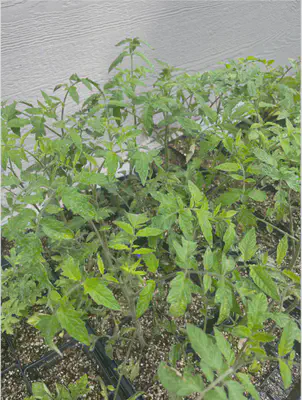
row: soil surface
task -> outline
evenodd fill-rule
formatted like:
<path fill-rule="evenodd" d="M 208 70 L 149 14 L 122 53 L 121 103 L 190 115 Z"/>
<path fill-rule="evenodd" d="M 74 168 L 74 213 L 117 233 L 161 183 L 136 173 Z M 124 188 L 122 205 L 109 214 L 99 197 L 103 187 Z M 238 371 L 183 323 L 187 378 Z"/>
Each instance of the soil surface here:
<path fill-rule="evenodd" d="M 26 386 L 24 381 L 21 375 L 19 370 L 16 368 L 7 372 L 1 379 L 1 400 L 23 400 L 27 395 L 28 397 Z"/>
<path fill-rule="evenodd" d="M 84 398 L 91 400 L 103 400 L 104 398 L 101 394 L 101 387 L 99 383 L 99 368 L 96 362 L 88 357 L 81 348 L 81 345 L 77 345 L 68 349 L 63 352 L 63 357 L 57 356 L 54 362 L 51 362 L 36 369 L 32 368 L 27 371 L 27 375 L 31 382 L 40 381 L 44 382 L 53 394 L 55 391 L 55 384 L 57 383 L 67 386 L 71 383 L 75 383 L 81 377 L 86 374 L 88 378 L 88 384 L 91 391 Z"/>

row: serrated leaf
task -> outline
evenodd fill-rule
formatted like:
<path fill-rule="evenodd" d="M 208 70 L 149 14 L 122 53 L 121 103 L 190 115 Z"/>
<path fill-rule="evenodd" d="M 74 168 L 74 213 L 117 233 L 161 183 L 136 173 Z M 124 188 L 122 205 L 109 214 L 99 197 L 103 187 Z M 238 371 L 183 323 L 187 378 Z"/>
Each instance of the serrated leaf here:
<path fill-rule="evenodd" d="M 228 393 L 228 399 L 231 400 L 246 400 L 246 398 L 244 395 L 244 390 L 243 388 L 238 382 L 234 381 L 229 381 L 225 384 L 227 385 Z"/>
<path fill-rule="evenodd" d="M 88 333 L 84 322 L 81 318 L 81 312 L 74 309 L 72 305 L 62 303 L 56 312 L 56 315 L 60 324 L 62 328 L 66 330 L 69 335 L 75 339 L 89 346 L 90 344 L 89 334 Z"/>
<path fill-rule="evenodd" d="M 144 256 L 143 254 L 143 259 L 148 268 L 148 271 L 155 273 L 157 270 L 159 266 L 159 261 L 154 254 L 145 254 Z"/>
<path fill-rule="evenodd" d="M 125 51 L 118 55 L 118 56 L 111 64 L 108 70 L 109 73 L 123 61 L 124 57 L 128 55 L 129 54 Z"/>
<path fill-rule="evenodd" d="M 154 249 L 144 248 L 140 248 L 136 250 L 133 253 L 133 255 L 146 255 L 152 253 L 154 253 L 155 250 Z"/>
<path fill-rule="evenodd" d="M 187 324 L 187 331 L 188 337 L 193 348 L 200 357 L 202 361 L 208 365 L 215 370 L 219 370 L 223 367 L 223 362 L 222 355 L 218 347 L 208 335 L 201 329 L 191 324 Z"/>
<path fill-rule="evenodd" d="M 251 259 L 255 254 L 257 250 L 256 237 L 256 233 L 254 228 L 251 228 L 244 237 L 239 244 L 239 248 L 242 254 L 244 261 L 247 261 Z"/>
<path fill-rule="evenodd" d="M 232 334 L 241 338 L 246 338 L 250 337 L 251 333 L 251 331 L 248 327 L 240 325 L 238 325 L 232 329 Z"/>
<path fill-rule="evenodd" d="M 215 295 L 215 302 L 216 304 L 220 304 L 219 317 L 217 324 L 220 324 L 229 317 L 233 302 L 232 290 L 229 287 L 225 286 L 223 287 L 219 287 Z"/>
<path fill-rule="evenodd" d="M 263 323 L 267 318 L 267 299 L 264 293 L 259 293 L 255 295 L 254 295 L 251 300 L 248 301 L 248 310 L 247 314 L 248 318 L 248 327 L 251 329 L 256 328 L 254 329 L 259 329 L 261 328 Z"/>
<path fill-rule="evenodd" d="M 206 240 L 211 247 L 213 245 L 213 241 L 212 226 L 209 220 L 209 212 L 205 210 L 201 209 L 196 211 L 196 216 L 197 214 L 199 224 L 202 232 Z"/>
<path fill-rule="evenodd" d="M 39 330 L 40 330 L 44 338 L 47 345 L 51 348 L 55 350 L 60 353 L 53 341 L 54 336 L 61 330 L 61 327 L 57 318 L 56 315 L 37 314 L 29 318 L 27 322 L 32 325 Z"/>
<path fill-rule="evenodd" d="M 278 301 L 279 299 L 278 289 L 277 286 L 270 276 L 268 270 L 264 267 L 260 266 L 250 267 L 250 275 L 252 278 L 254 282 L 262 291 L 275 300 Z"/>
<path fill-rule="evenodd" d="M 285 235 L 280 241 L 277 247 L 277 264 L 280 265 L 281 265 L 287 253 L 288 249 L 288 242 L 287 235 Z"/>
<path fill-rule="evenodd" d="M 207 275 L 204 275 L 203 280 L 203 282 L 205 294 L 209 291 L 211 290 L 212 280 L 211 276 Z"/>
<path fill-rule="evenodd" d="M 182 377 L 179 372 L 172 368 L 167 366 L 164 362 L 161 362 L 158 369 L 158 375 L 161 382 L 164 387 L 170 392 L 180 396 L 187 396 L 195 392 L 200 392 L 203 390 L 204 386 L 200 377 L 187 374 L 187 376 Z"/>
<path fill-rule="evenodd" d="M 120 306 L 109 288 L 105 286 L 105 284 L 98 278 L 87 278 L 83 284 L 85 293 L 88 293 L 92 298 L 98 305 L 102 305 L 110 309 L 115 310 L 120 310 Z"/>
<path fill-rule="evenodd" d="M 223 237 L 223 240 L 225 244 L 223 250 L 226 254 L 227 253 L 233 244 L 235 240 L 236 236 L 236 232 L 233 224 L 229 224 L 227 229 Z"/>
<path fill-rule="evenodd" d="M 76 188 L 71 187 L 63 188 L 61 195 L 64 204 L 67 208 L 72 210 L 76 214 L 78 214 L 87 220 L 91 220 L 97 217 L 97 214 L 95 209 L 89 200 L 89 197 L 85 195 L 79 193 Z"/>
<path fill-rule="evenodd" d="M 143 224 L 149 221 L 151 219 L 144 214 L 138 214 L 126 213 L 126 215 L 131 225 L 136 229 L 137 229 Z"/>
<path fill-rule="evenodd" d="M 69 93 L 72 99 L 78 104 L 79 104 L 79 96 L 77 90 L 75 86 L 71 86 L 68 90 Z"/>
<path fill-rule="evenodd" d="M 136 233 L 136 236 L 141 237 L 150 237 L 157 236 L 163 233 L 163 230 L 157 228 L 147 227 L 140 230 Z"/>
<path fill-rule="evenodd" d="M 110 179 L 114 178 L 118 167 L 119 162 L 119 158 L 117 154 L 115 152 L 109 151 L 106 154 L 106 164 L 108 175 L 108 176 Z"/>
<path fill-rule="evenodd" d="M 254 400 L 261 400 L 259 395 L 257 391 L 251 382 L 249 376 L 246 374 L 242 373 L 238 373 L 236 374 L 239 379 L 247 392 L 251 394 L 253 396 Z"/>
<path fill-rule="evenodd" d="M 72 140 L 76 147 L 80 150 L 82 150 L 82 139 L 78 133 L 74 131 L 71 131 L 69 134 Z"/>
<path fill-rule="evenodd" d="M 222 163 L 214 168 L 222 171 L 231 172 L 236 172 L 241 169 L 241 168 L 240 164 L 236 163 Z"/>
<path fill-rule="evenodd" d="M 276 337 L 267 333 L 263 332 L 256 332 L 252 337 L 253 340 L 265 343 L 270 342 L 276 339 Z"/>
<path fill-rule="evenodd" d="M 254 152 L 255 156 L 261 161 L 272 166 L 277 167 L 277 162 L 274 157 L 264 151 L 263 149 L 257 148 Z"/>
<path fill-rule="evenodd" d="M 288 354 L 292 349 L 294 344 L 294 340 L 296 340 L 299 336 L 300 335 L 300 331 L 298 327 L 295 322 L 291 321 L 284 327 L 281 337 L 278 348 L 278 355 L 282 357 Z"/>
<path fill-rule="evenodd" d="M 193 182 L 189 180 L 188 182 L 188 186 L 191 196 L 190 205 L 191 209 L 193 207 L 198 207 L 202 204 L 205 199 L 205 197 L 203 193 L 200 190 Z"/>
<path fill-rule="evenodd" d="M 73 181 L 88 185 L 95 185 L 104 186 L 108 183 L 108 179 L 105 174 L 91 171 L 88 171 L 82 168 L 81 172 L 76 174 Z"/>
<path fill-rule="evenodd" d="M 147 280 L 146 285 L 142 291 L 140 292 L 136 308 L 136 318 L 140 318 L 145 312 L 147 310 L 152 299 L 153 294 L 156 286 L 155 282 L 152 280 Z"/>
<path fill-rule="evenodd" d="M 248 194 L 248 196 L 252 199 L 256 201 L 261 202 L 265 201 L 267 197 L 265 192 L 257 189 L 252 189 Z"/>
<path fill-rule="evenodd" d="M 298 284 L 300 284 L 300 276 L 297 275 L 297 274 L 290 270 L 286 269 L 285 269 L 282 271 L 283 275 L 284 275 L 291 279 L 294 282 Z"/>
<path fill-rule="evenodd" d="M 288 365 L 284 360 L 280 359 L 279 360 L 279 365 L 280 371 L 284 386 L 285 389 L 287 389 L 291 386 L 292 382 L 292 376 L 291 371 Z"/>
<path fill-rule="evenodd" d="M 64 223 L 54 218 L 49 217 L 45 217 L 40 222 L 42 229 L 46 235 L 52 239 L 57 240 L 69 240 L 74 238 L 74 234 L 73 233 L 70 229 L 66 228 Z"/>
<path fill-rule="evenodd" d="M 114 221 L 115 226 L 116 225 L 122 229 L 126 232 L 131 235 L 134 235 L 134 230 L 131 225 L 122 221 Z"/>
<path fill-rule="evenodd" d="M 214 329 L 215 335 L 216 343 L 219 349 L 225 358 L 229 366 L 233 365 L 233 364 L 235 360 L 235 354 L 231 347 L 230 343 L 229 343 L 221 332 L 216 328 Z"/>
<path fill-rule="evenodd" d="M 81 272 L 79 266 L 79 262 L 74 259 L 74 258 L 70 256 L 64 260 L 59 266 L 62 270 L 62 274 L 72 280 L 76 281 L 80 281 L 81 279 Z"/>
<path fill-rule="evenodd" d="M 146 184 L 147 176 L 148 178 L 149 166 L 149 157 L 147 153 L 143 152 L 136 152 L 135 157 L 135 168 L 141 180 L 142 185 L 144 186 Z"/>
<path fill-rule="evenodd" d="M 222 387 L 216 387 L 216 388 L 209 391 L 205 394 L 204 399 L 205 400 L 227 400 L 227 396 L 226 393 Z"/>
<path fill-rule="evenodd" d="M 30 120 L 28 119 L 16 118 L 14 118 L 9 121 L 8 120 L 7 126 L 11 128 L 21 128 L 25 126 L 30 124 Z"/>
<path fill-rule="evenodd" d="M 97 262 L 98 268 L 101 274 L 103 275 L 105 271 L 105 269 L 103 261 L 100 255 L 98 253 L 97 255 Z"/>
<path fill-rule="evenodd" d="M 183 272 L 178 272 L 176 277 L 171 281 L 170 286 L 170 290 L 168 295 L 167 300 L 170 305 L 170 312 L 173 316 L 178 317 L 184 315 L 185 311 L 186 311 L 187 305 L 191 303 L 191 296 L 193 288 L 193 284 L 191 280 L 187 278 Z"/>
<path fill-rule="evenodd" d="M 136 54 L 138 56 L 144 61 L 152 68 L 153 68 L 153 65 L 149 59 L 142 53 L 138 51 L 135 51 L 134 54 Z"/>
<path fill-rule="evenodd" d="M 187 134 L 195 136 L 196 132 L 200 132 L 201 130 L 201 125 L 194 121 L 193 119 L 181 117 L 177 117 L 177 119 L 178 123 L 182 126 L 184 130 Z"/>

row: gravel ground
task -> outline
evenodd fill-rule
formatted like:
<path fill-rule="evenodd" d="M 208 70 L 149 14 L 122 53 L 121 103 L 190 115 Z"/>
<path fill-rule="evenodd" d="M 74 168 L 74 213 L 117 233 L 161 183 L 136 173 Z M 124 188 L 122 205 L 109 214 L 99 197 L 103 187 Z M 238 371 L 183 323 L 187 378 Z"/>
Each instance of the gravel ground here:
<path fill-rule="evenodd" d="M 1 379 L 1 399 L 6 400 L 21 400 L 23 399 L 28 395 L 24 381 L 21 376 L 19 371 L 17 368 L 13 370 L 8 372 Z"/>

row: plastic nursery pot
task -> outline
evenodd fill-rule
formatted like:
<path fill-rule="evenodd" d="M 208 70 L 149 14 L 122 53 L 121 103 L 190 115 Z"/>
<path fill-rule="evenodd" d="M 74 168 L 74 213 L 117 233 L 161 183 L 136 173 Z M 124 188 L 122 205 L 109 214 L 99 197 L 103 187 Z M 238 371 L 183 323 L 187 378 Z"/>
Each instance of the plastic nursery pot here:
<path fill-rule="evenodd" d="M 104 345 L 102 339 L 96 340 L 96 342 L 92 351 L 90 351 L 88 346 L 82 345 L 81 346 L 82 351 L 86 354 L 88 358 L 93 359 L 99 367 L 100 373 L 105 384 L 116 388 L 120 379 L 120 383 L 117 398 L 117 400 L 126 400 L 133 396 L 136 392 L 130 381 L 123 377 L 121 379 L 117 370 L 118 365 L 115 361 L 110 359 L 106 354 Z M 54 351 L 49 351 L 36 361 L 26 365 L 22 365 L 13 344 L 11 336 L 4 334 L 2 334 L 11 350 L 15 360 L 1 372 L 1 377 L 15 369 L 19 372 L 24 382 L 29 393 L 32 394 L 32 383 L 28 375 L 39 368 L 55 365 L 60 361 L 60 357 L 58 353 Z M 63 353 L 68 349 L 75 347 L 78 343 L 75 339 L 71 339 L 57 348 Z M 2 258 L 1 263 L 3 270 L 11 267 L 10 263 L 3 258 Z M 86 327 L 89 333 L 90 334 L 95 335 L 94 329 L 86 322 Z M 114 396 L 114 392 L 109 393 L 109 400 L 112 400 Z M 143 396 L 139 396 L 136 400 L 143 400 Z M 44 380 L 42 376 L 40 380 Z M 56 273 L 54 278 L 57 278 Z"/>

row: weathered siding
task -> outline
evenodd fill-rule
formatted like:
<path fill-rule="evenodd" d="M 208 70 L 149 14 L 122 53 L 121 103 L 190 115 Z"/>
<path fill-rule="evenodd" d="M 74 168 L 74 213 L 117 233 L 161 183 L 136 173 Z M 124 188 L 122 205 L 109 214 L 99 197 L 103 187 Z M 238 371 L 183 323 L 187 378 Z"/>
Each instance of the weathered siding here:
<path fill-rule="evenodd" d="M 221 1 L 125 0 L 2 0 L 2 99 L 11 98 L 35 99 L 39 94 L 39 90 L 50 90 L 58 83 L 65 82 L 74 71 L 81 76 L 88 76 L 101 82 L 107 80 L 107 67 L 118 53 L 113 44 L 127 36 L 139 36 L 153 45 L 155 56 L 177 66 L 196 71 L 212 68 L 220 61 L 230 58 L 251 55 L 275 59 L 279 63 L 285 63 L 288 57 L 296 58 L 300 53 L 300 1 Z"/>

